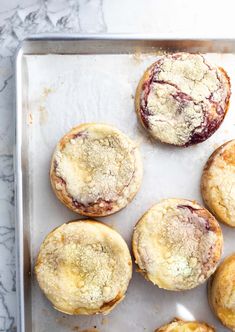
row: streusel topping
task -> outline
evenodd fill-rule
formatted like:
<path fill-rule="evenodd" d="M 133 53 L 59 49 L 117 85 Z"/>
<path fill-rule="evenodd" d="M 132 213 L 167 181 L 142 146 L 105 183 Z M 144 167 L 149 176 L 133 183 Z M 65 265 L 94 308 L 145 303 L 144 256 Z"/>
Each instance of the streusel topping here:
<path fill-rule="evenodd" d="M 198 205 L 190 201 L 173 199 L 169 199 L 163 201 L 152 208 L 145 214 L 136 226 L 133 239 L 133 246 L 136 250 L 135 258 L 140 269 L 144 271 L 149 279 L 160 287 L 168 289 L 178 290 L 189 289 L 194 287 L 206 280 L 215 269 L 217 260 L 221 253 L 221 240 L 222 234 L 218 224 L 214 218 L 204 209 Z"/>
<path fill-rule="evenodd" d="M 143 83 L 141 98 L 141 114 L 143 122 L 149 129 L 152 135 L 163 142 L 178 145 L 188 145 L 199 142 L 203 140 L 212 134 L 221 122 L 225 114 L 226 103 L 230 93 L 228 89 L 228 80 L 219 69 L 208 64 L 203 56 L 198 54 L 179 53 L 177 54 L 169 54 L 163 57 L 150 67 L 149 72 L 149 79 Z"/>
<path fill-rule="evenodd" d="M 58 146 L 54 155 L 56 175 L 64 181 L 67 192 L 74 201 L 85 205 L 100 202 L 102 208 L 103 202 L 116 202 L 121 204 L 136 192 L 139 186 L 139 179 L 136 181 L 137 176 L 141 178 L 141 172 L 138 157 L 138 153 L 136 145 L 127 137 L 119 131 L 109 126 L 105 125 L 93 124 L 75 134 L 66 144 Z"/>
<path fill-rule="evenodd" d="M 92 221 L 77 221 L 63 225 L 48 235 L 41 247 L 36 266 L 36 271 L 38 280 L 43 290 L 52 302 L 59 310 L 71 313 L 82 308 L 86 308 L 89 310 L 98 310 L 103 306 L 114 300 L 119 300 L 124 295 L 132 273 L 131 263 L 131 259 L 127 245 L 119 234 L 104 224 Z"/>

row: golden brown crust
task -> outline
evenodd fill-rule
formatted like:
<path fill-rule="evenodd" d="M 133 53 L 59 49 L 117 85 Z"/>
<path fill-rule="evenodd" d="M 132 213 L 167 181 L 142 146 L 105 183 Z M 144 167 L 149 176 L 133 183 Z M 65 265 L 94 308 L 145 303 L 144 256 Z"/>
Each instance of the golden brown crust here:
<path fill-rule="evenodd" d="M 135 106 L 136 112 L 140 121 L 143 126 L 152 137 L 164 143 L 180 146 L 187 146 L 199 143 L 205 140 L 213 134 L 218 128 L 222 122 L 228 110 L 231 91 L 230 80 L 226 72 L 223 68 L 216 68 L 207 63 L 202 54 L 177 53 L 175 54 L 166 54 L 160 58 L 146 70 L 137 87 L 135 98 Z M 179 63 L 178 67 L 167 64 L 166 67 L 162 68 L 167 61 Z M 185 61 L 186 65 L 183 69 L 182 63 Z"/>
<path fill-rule="evenodd" d="M 225 116 L 228 110 L 230 105 L 231 89 L 231 82 L 230 78 L 224 68 L 220 67 L 218 67 L 218 69 L 224 77 L 224 80 L 226 83 L 227 97 L 225 101 L 225 106 L 224 108 Z"/>
<path fill-rule="evenodd" d="M 145 129 L 147 129 L 147 125 L 143 120 L 142 116 L 141 115 L 141 98 L 142 88 L 145 82 L 149 80 L 151 73 L 152 68 L 154 68 L 155 63 L 148 67 L 147 69 L 144 73 L 138 84 L 136 91 L 135 98 L 135 110 L 139 120 L 142 125 Z"/>
<path fill-rule="evenodd" d="M 218 263 L 221 256 L 223 241 L 222 233 L 219 224 L 209 212 L 194 201 L 179 199 L 166 199 L 155 205 L 149 210 L 145 214 L 138 222 L 135 227 L 132 240 L 132 246 L 135 259 L 138 266 L 138 272 L 142 273 L 146 279 L 152 282 L 161 288 L 176 291 L 184 290 L 193 288 L 204 282 L 214 271 Z"/>
<path fill-rule="evenodd" d="M 136 145 L 125 135 L 118 130 L 108 125 L 92 123 L 87 123 L 75 127 L 60 140 L 52 157 L 50 173 L 51 185 L 58 199 L 70 209 L 82 215 L 93 217 L 107 216 L 116 212 L 125 207 L 134 197 L 139 189 L 142 178 L 142 164 L 139 151 Z M 72 170 L 77 169 L 73 178 L 69 177 L 73 187 L 71 192 L 66 176 L 72 172 L 70 168 L 67 173 L 65 169 L 60 170 L 60 161 L 63 157 L 64 152 L 68 147 L 73 145 L 81 151 L 80 155 L 72 155 L 73 146 L 67 154 L 66 165 L 70 166 L 74 163 Z M 83 169 L 76 167 L 75 163 L 83 165 Z M 97 147 L 92 150 L 92 145 L 94 141 Z M 74 188 L 77 183 L 81 184 L 81 187 Z M 85 150 L 87 154 L 83 153 Z"/>
<path fill-rule="evenodd" d="M 235 331 L 235 253 L 225 259 L 218 268 L 215 273 L 212 277 L 208 285 L 208 299 L 212 309 L 216 315 L 224 325 L 233 331 Z"/>
<path fill-rule="evenodd" d="M 175 319 L 170 323 L 165 325 L 155 330 L 155 332 L 215 332 L 215 329 L 211 326 L 203 322 L 193 321 L 184 321 L 179 319 Z"/>
<path fill-rule="evenodd" d="M 36 262 L 35 269 L 36 277 L 43 292 L 57 310 L 72 315 L 82 314 L 87 315 L 101 313 L 107 314 L 124 298 L 132 273 L 132 263 L 129 251 L 125 242 L 119 234 L 111 228 L 103 223 L 92 220 L 77 220 L 65 224 L 57 228 L 48 234 L 41 246 Z"/>
<path fill-rule="evenodd" d="M 235 190 L 234 186 L 235 180 L 235 139 L 225 143 L 214 151 L 210 157 L 204 167 L 201 180 L 201 192 L 205 203 L 214 215 L 222 222 L 232 227 L 235 227 L 235 198 L 234 194 Z"/>

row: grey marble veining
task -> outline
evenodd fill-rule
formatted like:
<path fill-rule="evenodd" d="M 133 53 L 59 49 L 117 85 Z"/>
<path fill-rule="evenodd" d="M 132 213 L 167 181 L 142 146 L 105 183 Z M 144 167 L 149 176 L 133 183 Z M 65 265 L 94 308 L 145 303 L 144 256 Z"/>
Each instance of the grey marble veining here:
<path fill-rule="evenodd" d="M 6 154 L 2 154 L 0 157 L 0 208 L 1 215 L 0 224 L 0 291 L 0 331 L 15 331 L 15 297 L 16 283 L 15 279 L 14 252 L 14 193 L 13 186 L 14 188 L 13 165 L 13 160 L 12 155 Z"/>

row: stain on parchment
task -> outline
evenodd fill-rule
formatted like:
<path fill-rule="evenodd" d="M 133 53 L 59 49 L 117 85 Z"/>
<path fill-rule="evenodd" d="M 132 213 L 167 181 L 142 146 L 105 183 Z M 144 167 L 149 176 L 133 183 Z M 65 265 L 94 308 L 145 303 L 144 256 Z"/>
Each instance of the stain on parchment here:
<path fill-rule="evenodd" d="M 47 98 L 49 94 L 55 91 L 55 90 L 51 88 L 45 87 L 43 90 L 43 94 L 41 94 L 45 97 L 43 98 Z"/>
<path fill-rule="evenodd" d="M 28 125 L 32 125 L 33 121 L 33 117 L 31 112 L 29 112 L 27 116 L 27 123 Z"/>
<path fill-rule="evenodd" d="M 107 317 L 103 317 L 101 321 L 101 324 L 104 325 L 108 324 L 108 318 Z"/>
<path fill-rule="evenodd" d="M 39 109 L 40 114 L 39 117 L 39 121 L 41 125 L 45 124 L 47 122 L 48 118 L 48 113 L 45 107 L 44 106 L 40 106 Z"/>
<path fill-rule="evenodd" d="M 48 112 L 46 108 L 46 104 L 48 97 L 51 93 L 55 92 L 55 90 L 53 88 L 49 87 L 44 87 L 42 91 L 42 93 L 40 97 L 40 101 L 39 110 L 39 121 L 40 125 L 43 125 L 47 123 L 48 119 Z"/>

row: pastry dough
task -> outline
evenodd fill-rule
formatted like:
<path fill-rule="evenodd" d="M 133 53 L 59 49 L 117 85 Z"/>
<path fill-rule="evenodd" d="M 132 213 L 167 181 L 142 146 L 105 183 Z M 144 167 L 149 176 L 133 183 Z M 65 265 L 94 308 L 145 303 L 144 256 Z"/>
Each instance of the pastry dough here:
<path fill-rule="evenodd" d="M 222 323 L 232 331 L 235 331 L 235 253 L 225 259 L 219 267 L 214 275 L 210 281 L 209 285 L 208 290 L 209 301 L 213 310 Z"/>
<path fill-rule="evenodd" d="M 102 223 L 90 220 L 80 220 L 64 224 L 53 231 L 46 237 L 41 246 L 37 259 L 35 269 L 37 279 L 41 288 L 56 309 L 62 312 L 73 315 L 82 314 L 108 313 L 124 298 L 128 285 L 132 275 L 132 263 L 130 254 L 127 245 L 121 236 L 114 230 Z"/>
<path fill-rule="evenodd" d="M 218 128 L 223 120 L 228 108 L 230 96 L 230 82 L 229 78 L 224 70 L 211 65 L 205 59 L 203 55 L 198 54 L 180 53 L 164 55 L 146 70 L 138 86 L 135 100 L 136 110 L 142 124 L 152 137 L 165 143 L 181 146 L 187 146 L 202 142 L 212 135 Z"/>
<path fill-rule="evenodd" d="M 92 123 L 87 123 L 74 128 L 61 139 L 57 146 L 52 159 L 50 175 L 52 186 L 56 195 L 62 203 L 75 212 L 88 216 L 105 216 L 118 211 L 123 208 L 133 199 L 139 188 L 142 178 L 142 165 L 138 147 L 129 138 L 118 130 L 108 125 Z"/>
<path fill-rule="evenodd" d="M 224 144 L 214 151 L 215 152 L 211 155 L 204 168 L 201 183 L 201 190 L 203 198 L 206 204 L 213 214 L 221 221 L 226 224 L 230 226 L 235 227 L 235 139 Z"/>
<path fill-rule="evenodd" d="M 203 322 L 193 321 L 185 321 L 177 319 L 176 319 L 172 321 L 172 322 L 161 327 L 154 331 L 157 332 L 215 332 L 215 329 L 207 324 Z"/>
<path fill-rule="evenodd" d="M 219 225 L 215 218 L 204 208 L 192 201 L 181 199 L 166 199 L 155 205 L 145 213 L 135 227 L 133 237 L 133 250 L 136 262 L 139 267 L 139 271 L 143 273 L 146 278 L 161 288 L 177 291 L 190 289 L 195 287 L 204 282 L 214 271 L 221 256 L 222 246 L 223 242 L 222 233 Z"/>

